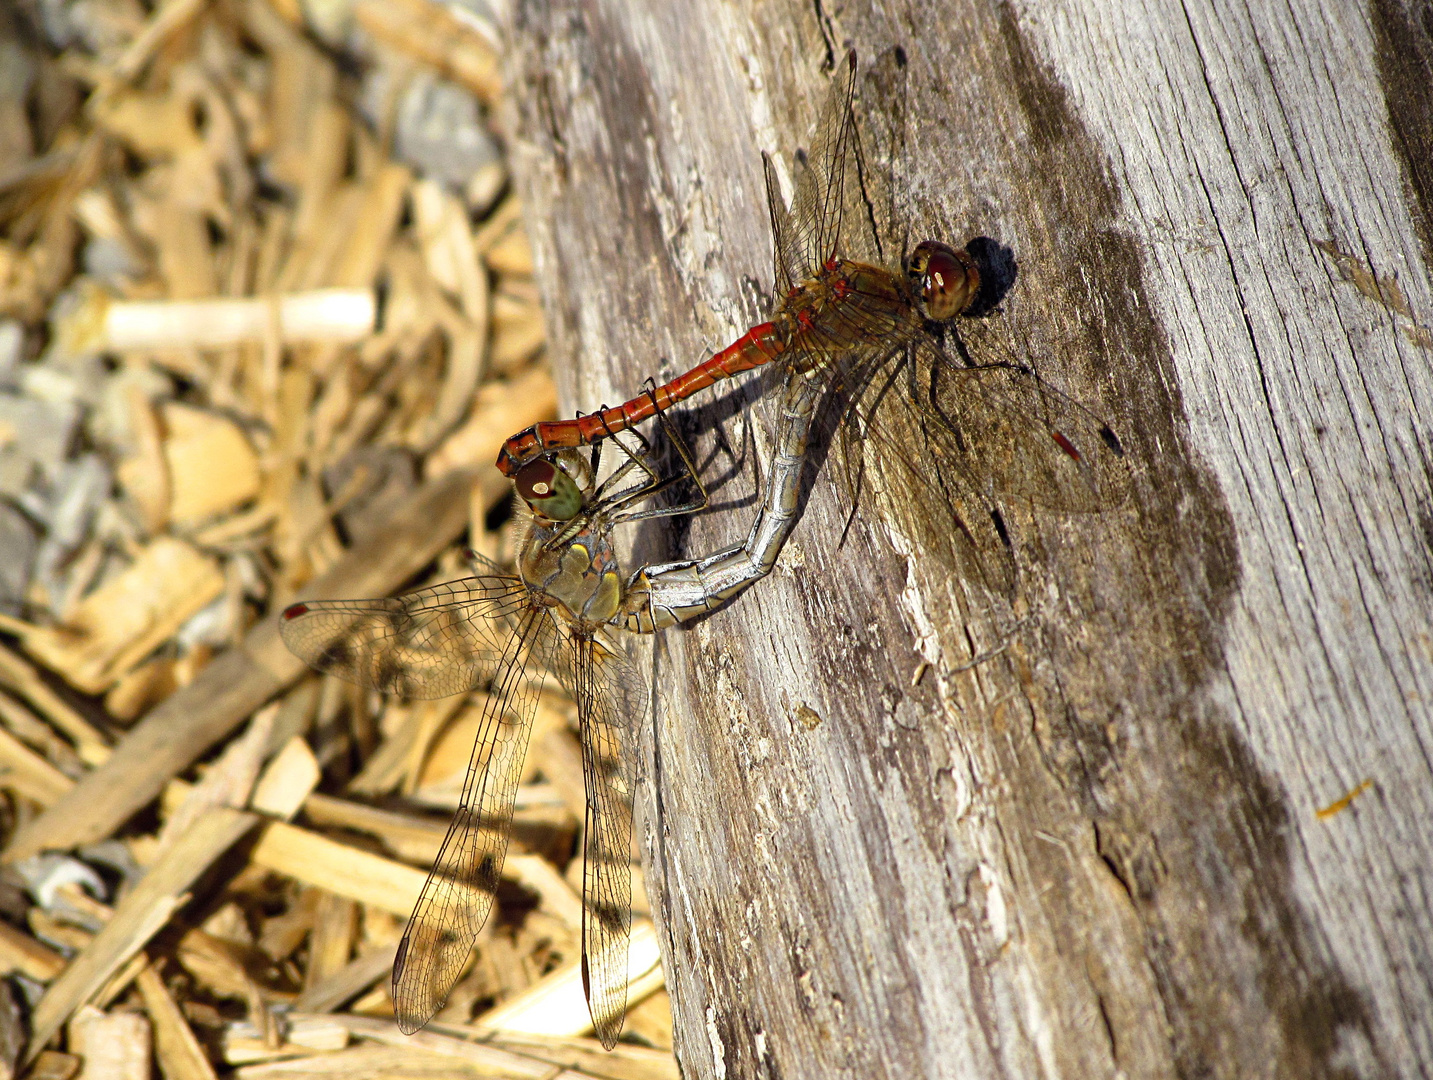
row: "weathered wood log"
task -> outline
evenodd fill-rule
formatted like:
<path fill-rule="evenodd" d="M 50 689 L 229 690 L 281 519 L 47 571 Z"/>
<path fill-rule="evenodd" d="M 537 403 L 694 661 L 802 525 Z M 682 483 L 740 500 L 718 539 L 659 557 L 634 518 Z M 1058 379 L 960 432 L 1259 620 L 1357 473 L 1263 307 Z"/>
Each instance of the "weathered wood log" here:
<path fill-rule="evenodd" d="M 1002 306 L 968 334 L 1005 343 L 1049 381 L 1109 419 L 1130 453 L 1131 496 L 1104 514 L 1064 515 L 1009 501 L 999 506 L 1010 544 L 954 535 L 933 467 L 931 498 L 903 508 L 873 482 L 841 543 L 851 506 L 826 461 L 772 579 L 657 650 L 656 741 L 646 760 L 648 870 L 687 1076 L 768 1077 L 1416 1076 L 1433 1069 L 1433 772 L 1430 768 L 1432 496 L 1429 491 L 1433 100 L 1428 29 L 1396 1 L 1218 7 L 984 2 L 742 5 L 528 0 L 513 15 L 517 155 L 567 406 L 622 399 L 667 356 L 678 371 L 766 316 L 772 279 L 759 150 L 784 161 L 805 141 L 834 58 L 853 44 L 865 65 L 857 106 L 873 192 L 884 173 L 905 240 L 989 238 L 1012 251 L 1019 273 Z M 704 514 L 655 555 L 698 554 L 744 537 L 749 510 Z M 719 423 L 739 446 L 743 413 L 714 406 L 683 421 Z M 749 468 L 716 501 L 752 489 Z"/>

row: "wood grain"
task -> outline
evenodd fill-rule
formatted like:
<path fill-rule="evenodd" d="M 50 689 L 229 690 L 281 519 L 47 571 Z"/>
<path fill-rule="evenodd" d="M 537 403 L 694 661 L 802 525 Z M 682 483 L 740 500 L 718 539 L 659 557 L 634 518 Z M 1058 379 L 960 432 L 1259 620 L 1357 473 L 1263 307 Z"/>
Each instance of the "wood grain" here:
<path fill-rule="evenodd" d="M 565 405 L 587 409 L 634 393 L 645 375 L 685 368 L 765 316 L 772 276 L 758 152 L 773 151 L 786 171 L 806 137 L 834 57 L 853 44 L 865 65 L 858 102 L 872 219 L 891 206 L 895 257 L 926 235 L 1008 252 L 1017 274 L 1000 310 L 962 330 L 975 358 L 1014 355 L 1110 421 L 1130 454 L 1132 495 L 1106 514 L 1060 515 L 1002 502 L 1010 546 L 953 531 L 933 464 L 929 500 L 893 501 L 876 476 L 843 539 L 851 504 L 818 450 L 802 520 L 773 578 L 701 624 L 667 636 L 649 668 L 660 698 L 645 762 L 646 858 L 686 1076 L 1422 1076 L 1433 1066 L 1433 913 L 1427 899 L 1433 801 L 1429 420 L 1433 420 L 1429 32 L 1395 1 L 1184 7 L 1071 3 L 658 4 L 544 0 L 517 6 L 512 29 L 518 165 Z M 737 505 L 753 491 L 743 440 L 767 431 L 743 389 L 680 419 L 716 472 L 736 473 L 716 502 Z M 641 556 L 699 555 L 745 535 L 750 506 L 637 536 Z M 1338 814 L 1317 815 L 1368 777 L 1375 785 Z"/>

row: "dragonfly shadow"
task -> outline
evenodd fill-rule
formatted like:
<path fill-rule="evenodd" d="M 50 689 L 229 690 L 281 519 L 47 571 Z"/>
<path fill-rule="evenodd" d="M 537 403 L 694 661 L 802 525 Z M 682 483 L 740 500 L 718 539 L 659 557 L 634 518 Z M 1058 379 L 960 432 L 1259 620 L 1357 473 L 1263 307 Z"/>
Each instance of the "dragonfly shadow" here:
<path fill-rule="evenodd" d="M 759 387 L 744 383 L 701 405 L 668 409 L 662 417 L 693 454 L 693 462 L 711 501 L 698 514 L 722 513 L 751 508 L 757 499 L 756 492 L 745 492 L 723 497 L 758 455 L 750 424 L 742 425 L 740 436 L 734 440 L 728 435 L 731 421 L 759 407 Z M 648 519 L 641 523 L 632 539 L 633 566 L 684 558 L 695 514 L 680 514 L 669 517 Z M 683 471 L 679 453 L 667 442 L 655 444 L 656 464 L 661 475 L 672 475 Z M 689 502 L 696 493 L 695 483 L 688 481 L 658 495 L 655 505 L 668 506 Z M 710 471 L 720 461 L 720 471 Z"/>
<path fill-rule="evenodd" d="M 968 318 L 980 318 L 995 312 L 1013 287 L 1019 274 L 1019 268 L 1012 249 L 989 237 L 981 236 L 971 239 L 964 248 L 976 261 L 981 276 L 979 288 L 974 299 L 963 314 Z"/>

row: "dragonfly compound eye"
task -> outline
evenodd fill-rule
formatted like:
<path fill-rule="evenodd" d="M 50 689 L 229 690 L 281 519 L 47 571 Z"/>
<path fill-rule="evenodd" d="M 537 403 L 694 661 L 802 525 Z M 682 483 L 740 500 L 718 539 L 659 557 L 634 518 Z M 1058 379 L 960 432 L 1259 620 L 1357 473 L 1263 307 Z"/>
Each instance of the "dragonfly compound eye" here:
<path fill-rule="evenodd" d="M 974 258 L 965 251 L 957 250 L 936 241 L 925 241 L 917 246 L 911 258 L 909 273 L 919 292 L 923 314 L 931 320 L 942 321 L 952 318 L 968 307 L 974 299 L 980 285 L 980 274 Z"/>
<path fill-rule="evenodd" d="M 540 458 L 522 467 L 514 477 L 514 483 L 520 496 L 534 512 L 553 520 L 570 520 L 580 512 L 583 503 L 582 492 L 574 480 L 550 461 Z"/>

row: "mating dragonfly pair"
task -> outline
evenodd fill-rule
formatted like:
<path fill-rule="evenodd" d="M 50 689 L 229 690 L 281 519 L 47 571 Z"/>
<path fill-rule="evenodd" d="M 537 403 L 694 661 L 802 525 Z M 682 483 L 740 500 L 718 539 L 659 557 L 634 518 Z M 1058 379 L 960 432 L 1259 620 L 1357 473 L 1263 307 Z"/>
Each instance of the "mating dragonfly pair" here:
<path fill-rule="evenodd" d="M 865 253 L 842 229 L 856 220 L 845 209 L 854 170 L 856 62 L 853 52 L 833 82 L 809 155 L 798 167 L 792 208 L 786 209 L 770 158 L 764 159 L 775 254 L 775 309 L 770 319 L 692 370 L 613 409 L 532 427 L 507 440 L 496 464 L 513 481 L 528 518 L 513 577 L 477 556 L 477 575 L 387 600 L 299 602 L 282 613 L 282 636 L 289 648 L 317 669 L 391 694 L 430 699 L 484 688 L 488 694 L 461 801 L 398 950 L 391 989 L 399 1027 L 416 1032 L 442 1007 L 493 907 L 542 673 L 552 672 L 576 701 L 587 793 L 584 838 L 582 972 L 595 1032 L 609 1049 L 620 1033 L 625 1012 L 630 905 L 631 810 L 623 734 L 643 712 L 642 683 L 626 660 L 620 632 L 653 633 L 719 607 L 769 572 L 794 524 L 807 445 L 818 403 L 832 388 L 857 386 L 898 359 L 921 352 L 941 369 L 940 392 L 897 396 L 928 428 L 943 430 L 950 464 L 976 493 L 1009 490 L 1061 510 L 1090 510 L 1115 502 L 1125 474 L 1119 441 L 1098 419 L 1017 365 L 970 366 L 955 363 L 941 350 L 941 328 L 976 301 L 982 277 L 970 254 L 931 240 L 918 245 L 900 272 L 852 256 Z M 622 522 L 697 511 L 707 502 L 691 458 L 663 421 L 662 411 L 725 378 L 769 364 L 782 378 L 781 407 L 765 494 L 746 542 L 701 559 L 643 567 L 623 576 L 614 550 L 612 530 Z M 684 464 L 679 476 L 663 476 L 635 426 L 655 416 Z M 682 505 L 653 507 L 648 500 L 684 477 L 694 481 L 700 496 Z M 597 471 L 602 441 L 614 440 L 626 459 L 601 483 Z"/>

